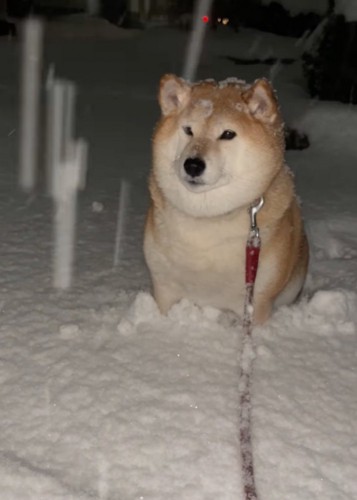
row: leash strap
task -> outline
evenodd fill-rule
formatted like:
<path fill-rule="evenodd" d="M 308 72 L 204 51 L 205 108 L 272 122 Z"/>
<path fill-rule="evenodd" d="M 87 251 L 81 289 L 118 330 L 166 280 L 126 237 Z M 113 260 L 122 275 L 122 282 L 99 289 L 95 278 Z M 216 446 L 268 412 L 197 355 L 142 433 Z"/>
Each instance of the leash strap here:
<path fill-rule="evenodd" d="M 251 220 L 250 230 L 246 246 L 246 259 L 245 280 L 246 290 L 243 321 L 243 333 L 241 359 L 241 367 L 239 385 L 239 407 L 240 427 L 239 432 L 242 468 L 242 474 L 244 494 L 244 500 L 258 500 L 256 489 L 254 471 L 251 432 L 251 382 L 254 357 L 255 357 L 252 336 L 252 332 L 254 313 L 253 299 L 254 297 L 254 288 L 258 267 L 261 242 L 259 231 L 256 221 L 256 216 L 258 212 L 262 207 L 264 203 L 264 199 L 260 198 L 259 202 L 251 207 L 249 211 Z"/>

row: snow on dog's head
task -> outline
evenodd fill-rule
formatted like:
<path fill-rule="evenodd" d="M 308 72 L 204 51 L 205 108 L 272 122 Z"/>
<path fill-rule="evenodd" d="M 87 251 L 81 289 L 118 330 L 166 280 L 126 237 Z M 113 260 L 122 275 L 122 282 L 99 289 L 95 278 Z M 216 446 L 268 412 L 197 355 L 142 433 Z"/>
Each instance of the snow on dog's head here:
<path fill-rule="evenodd" d="M 265 79 L 258 80 L 251 85 L 236 79 L 228 79 L 222 83 L 211 80 L 191 84 L 173 75 L 165 75 L 160 82 L 159 100 L 162 116 L 155 131 L 153 145 L 153 174 L 166 199 L 179 210 L 196 217 L 220 215 L 249 204 L 264 193 L 284 163 L 283 126 L 276 99 L 273 89 Z"/>

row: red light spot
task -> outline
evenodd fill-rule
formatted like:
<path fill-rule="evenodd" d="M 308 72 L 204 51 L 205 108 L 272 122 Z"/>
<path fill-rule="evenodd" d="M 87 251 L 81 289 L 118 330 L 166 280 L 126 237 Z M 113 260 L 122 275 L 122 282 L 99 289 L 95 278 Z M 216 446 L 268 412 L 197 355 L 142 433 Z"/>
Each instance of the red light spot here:
<path fill-rule="evenodd" d="M 209 16 L 205 15 L 203 17 L 202 15 L 202 20 L 204 23 L 208 23 L 209 21 Z"/>

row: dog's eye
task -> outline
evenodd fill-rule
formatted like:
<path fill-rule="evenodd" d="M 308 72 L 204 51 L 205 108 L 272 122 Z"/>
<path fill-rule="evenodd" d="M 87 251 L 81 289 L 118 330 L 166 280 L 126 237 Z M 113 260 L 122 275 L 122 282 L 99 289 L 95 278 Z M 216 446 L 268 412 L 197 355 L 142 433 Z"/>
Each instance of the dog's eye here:
<path fill-rule="evenodd" d="M 189 136 L 193 136 L 193 132 L 191 127 L 189 126 L 184 126 L 183 129 L 184 133 Z"/>
<path fill-rule="evenodd" d="M 232 140 L 236 135 L 236 133 L 234 131 L 230 130 L 225 130 L 221 135 L 219 138 L 219 140 Z"/>

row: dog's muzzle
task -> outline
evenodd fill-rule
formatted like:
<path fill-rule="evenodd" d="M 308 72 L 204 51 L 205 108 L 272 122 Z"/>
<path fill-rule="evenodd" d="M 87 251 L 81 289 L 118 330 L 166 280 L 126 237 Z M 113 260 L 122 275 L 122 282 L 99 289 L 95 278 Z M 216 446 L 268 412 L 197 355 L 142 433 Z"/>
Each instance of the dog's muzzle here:
<path fill-rule="evenodd" d="M 201 176 L 204 171 L 206 167 L 205 161 L 198 157 L 195 157 L 191 158 L 187 158 L 184 163 L 184 169 L 187 174 L 192 178 L 195 178 Z"/>

